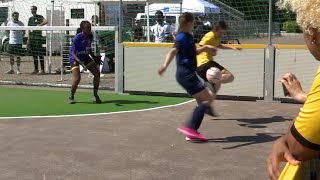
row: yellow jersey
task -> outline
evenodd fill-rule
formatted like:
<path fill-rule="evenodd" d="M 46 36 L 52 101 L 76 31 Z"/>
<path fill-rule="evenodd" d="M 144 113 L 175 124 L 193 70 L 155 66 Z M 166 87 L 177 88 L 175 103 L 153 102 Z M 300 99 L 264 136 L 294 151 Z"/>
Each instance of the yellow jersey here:
<path fill-rule="evenodd" d="M 306 100 L 303 106 L 300 110 L 300 112 L 294 123 L 294 124 L 291 128 L 291 132 L 298 142 L 303 145 L 311 149 L 316 150 L 320 150 L 320 134 L 319 136 L 320 128 L 320 67 L 319 67 Z"/>
<path fill-rule="evenodd" d="M 213 31 L 209 31 L 211 32 L 206 33 L 199 43 L 198 45 L 202 46 L 205 45 L 211 45 L 216 47 L 220 45 L 220 43 L 219 39 L 217 39 L 214 32 Z M 197 67 L 198 67 L 210 61 L 213 61 L 213 56 L 206 52 L 203 52 L 197 55 Z"/>

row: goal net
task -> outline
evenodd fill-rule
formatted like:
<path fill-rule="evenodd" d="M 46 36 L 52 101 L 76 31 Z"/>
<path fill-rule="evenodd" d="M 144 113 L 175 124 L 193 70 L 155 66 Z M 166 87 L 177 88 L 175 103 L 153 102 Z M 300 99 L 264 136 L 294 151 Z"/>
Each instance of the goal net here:
<path fill-rule="evenodd" d="M 30 0 L 13 0 L 0 3 L 0 24 L 0 37 L 1 41 L 0 48 L 0 82 L 7 84 L 41 85 L 50 86 L 69 86 L 72 78 L 68 59 L 69 53 L 73 38 L 76 34 L 81 21 L 87 20 L 93 24 L 92 31 L 94 38 L 92 48 L 95 53 L 102 55 L 102 59 L 105 63 L 100 68 L 101 72 L 107 75 L 101 78 L 101 82 L 102 88 L 113 89 L 114 83 L 109 81 L 113 79 L 116 40 L 115 35 L 118 30 L 115 26 L 119 22 L 115 22 L 106 24 L 105 19 L 101 17 L 102 8 L 100 2 L 90 1 L 48 1 L 38 2 Z M 80 86 L 87 87 L 92 87 L 92 78 L 89 72 L 84 71 L 85 75 L 82 78 Z M 37 10 L 36 14 L 43 16 L 48 22 L 45 26 L 39 26 L 42 20 L 40 16 L 39 17 L 33 16 L 32 12 L 33 6 L 37 6 Z M 10 38 L 10 34 L 22 34 L 23 38 L 16 42 L 22 42 L 22 47 L 11 45 L 16 43 L 14 37 Z M 16 11 L 19 15 L 18 20 L 24 24 L 11 25 Z M 19 63 L 20 68 L 16 69 Z"/>

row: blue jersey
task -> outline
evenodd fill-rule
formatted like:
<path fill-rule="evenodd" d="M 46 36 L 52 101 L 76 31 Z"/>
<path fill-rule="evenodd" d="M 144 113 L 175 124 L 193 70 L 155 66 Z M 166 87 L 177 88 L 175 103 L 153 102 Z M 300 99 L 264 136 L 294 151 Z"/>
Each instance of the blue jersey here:
<path fill-rule="evenodd" d="M 192 71 L 195 71 L 197 63 L 196 60 L 196 48 L 194 42 L 193 36 L 189 33 L 187 33 L 181 32 L 176 35 L 176 39 L 175 42 L 174 47 L 178 49 L 178 53 L 176 57 L 176 60 L 177 66 L 182 65 L 186 67 Z"/>
<path fill-rule="evenodd" d="M 91 46 L 92 39 L 92 35 L 88 35 L 90 36 L 86 38 L 83 34 L 82 32 L 80 33 L 78 33 L 73 39 L 72 46 L 69 53 L 69 61 L 70 63 L 74 62 L 74 57 L 72 56 L 72 52 L 75 52 L 76 56 L 81 60 L 79 61 L 85 61 L 89 59 L 89 54 Z"/>
<path fill-rule="evenodd" d="M 200 92 L 205 89 L 204 85 L 203 84 L 199 79 L 195 71 L 196 71 L 197 64 L 196 59 L 196 48 L 194 42 L 193 36 L 189 33 L 185 33 L 181 32 L 176 35 L 176 38 L 174 47 L 178 49 L 178 52 L 176 56 L 177 69 L 176 72 L 176 79 L 179 84 L 191 95 L 193 95 Z"/>

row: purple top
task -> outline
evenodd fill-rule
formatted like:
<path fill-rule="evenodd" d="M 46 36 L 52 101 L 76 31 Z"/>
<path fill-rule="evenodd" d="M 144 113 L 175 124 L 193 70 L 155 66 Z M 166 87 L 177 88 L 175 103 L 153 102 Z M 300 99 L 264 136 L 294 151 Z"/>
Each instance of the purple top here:
<path fill-rule="evenodd" d="M 73 39 L 72 46 L 69 53 L 69 62 L 71 63 L 75 61 L 74 57 L 72 56 L 72 52 L 75 52 L 76 56 L 83 62 L 90 58 L 89 55 L 90 50 L 91 46 L 91 43 L 93 39 L 93 38 L 90 34 L 88 38 L 85 37 L 82 32 L 80 33 L 78 33 Z"/>

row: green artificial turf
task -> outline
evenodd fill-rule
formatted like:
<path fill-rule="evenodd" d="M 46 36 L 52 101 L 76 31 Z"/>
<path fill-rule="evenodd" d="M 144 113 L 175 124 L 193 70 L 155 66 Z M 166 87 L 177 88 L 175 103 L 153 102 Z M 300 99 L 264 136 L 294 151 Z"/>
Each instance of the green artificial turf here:
<path fill-rule="evenodd" d="M 0 88 L 0 94 L 1 100 L 0 109 L 0 117 L 34 116 L 42 116 L 65 115 L 83 114 L 102 113 L 133 110 L 138 110 L 163 106 L 177 104 L 190 100 L 190 98 L 169 97 L 159 96 L 128 95 L 120 95 L 108 93 L 100 93 L 99 95 L 103 103 L 101 104 L 96 104 L 91 101 L 92 93 L 90 92 L 77 92 L 75 96 L 76 104 L 68 104 L 68 100 L 69 92 L 65 91 L 36 90 L 32 89 Z"/>

